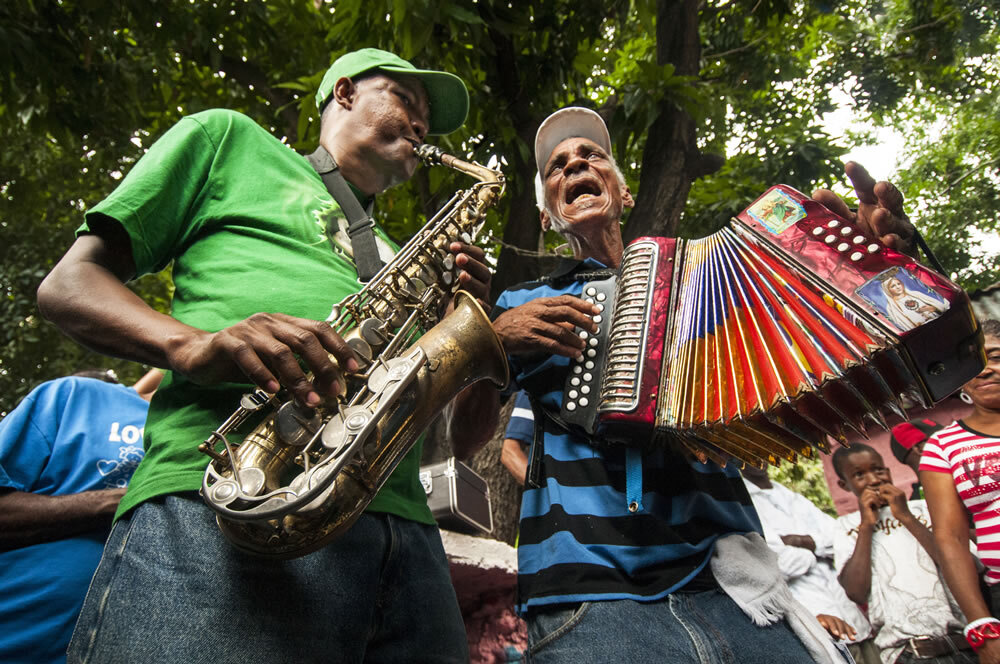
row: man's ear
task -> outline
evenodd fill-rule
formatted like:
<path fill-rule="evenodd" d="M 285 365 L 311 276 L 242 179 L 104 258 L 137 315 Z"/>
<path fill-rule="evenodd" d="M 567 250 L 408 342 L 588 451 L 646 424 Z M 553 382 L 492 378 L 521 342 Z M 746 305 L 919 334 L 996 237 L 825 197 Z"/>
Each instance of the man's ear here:
<path fill-rule="evenodd" d="M 630 189 L 627 185 L 623 185 L 622 196 L 623 206 L 627 208 L 633 208 L 635 204 L 634 200 L 631 193 Z"/>
<path fill-rule="evenodd" d="M 546 210 L 543 209 L 539 211 L 540 217 L 540 222 L 543 232 L 547 232 L 551 227 L 551 220 L 549 215 Z"/>
<path fill-rule="evenodd" d="M 332 101 L 337 103 L 348 111 L 351 108 L 355 99 L 357 91 L 357 87 L 351 79 L 346 77 L 341 77 L 334 85 Z"/>

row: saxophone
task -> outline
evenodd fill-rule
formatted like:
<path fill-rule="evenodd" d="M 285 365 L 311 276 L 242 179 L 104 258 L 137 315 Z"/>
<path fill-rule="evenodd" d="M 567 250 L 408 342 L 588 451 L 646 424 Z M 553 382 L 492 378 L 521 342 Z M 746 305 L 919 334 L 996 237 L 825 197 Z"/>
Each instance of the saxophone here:
<path fill-rule="evenodd" d="M 244 395 L 237 410 L 198 447 L 211 458 L 200 491 L 226 537 L 240 550 L 270 558 L 293 558 L 318 549 L 351 526 L 433 419 L 463 388 L 485 378 L 500 386 L 508 381 L 506 356 L 486 314 L 471 295 L 457 289 L 456 266 L 448 245 L 457 240 L 469 242 L 484 223 L 487 209 L 496 203 L 506 187 L 502 173 L 473 162 L 466 162 L 425 143 L 414 150 L 426 165 L 443 164 L 479 180 L 471 188 L 457 193 L 361 290 L 336 304 L 327 322 L 352 347 L 361 365 L 356 372 L 346 373 L 338 396 L 313 409 L 297 403 L 283 392 L 273 394 L 260 390 Z M 238 445 L 227 436 L 250 418 L 265 417 Z M 454 310 L 441 320 L 440 313 L 454 293 Z"/>

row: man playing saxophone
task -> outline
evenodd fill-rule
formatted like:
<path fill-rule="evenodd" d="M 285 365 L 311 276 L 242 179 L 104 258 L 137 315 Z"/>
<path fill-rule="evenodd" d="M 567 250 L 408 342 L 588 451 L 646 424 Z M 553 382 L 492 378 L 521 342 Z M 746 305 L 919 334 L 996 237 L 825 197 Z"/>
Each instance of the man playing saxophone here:
<path fill-rule="evenodd" d="M 39 309 L 73 338 L 94 349 L 169 370 L 151 406 L 145 434 L 147 453 L 124 500 L 69 649 L 69 661 L 125 662 L 330 661 L 467 661 L 466 639 L 441 542 L 418 479 L 419 445 L 404 459 L 360 519 L 337 541 L 303 558 L 277 562 L 255 558 L 233 549 L 216 527 L 214 515 L 197 495 L 207 460 L 196 445 L 227 416 L 251 383 L 271 394 L 284 387 L 297 403 L 312 408 L 337 395 L 343 374 L 359 367 L 351 348 L 324 321 L 332 305 L 359 289 L 360 244 L 375 248 L 382 261 L 392 254 L 382 229 L 348 227 L 341 197 L 330 194 L 315 167 L 243 115 L 214 109 L 184 118 L 156 142 L 109 197 L 88 212 L 75 242 L 39 288 Z M 413 150 L 428 135 L 449 133 L 463 124 L 469 105 L 464 82 L 448 73 L 421 70 L 385 50 L 365 49 L 340 57 L 328 71 L 315 98 L 321 111 L 320 141 L 362 207 L 370 208 L 374 195 L 411 177 L 418 162 Z M 170 317 L 152 310 L 123 283 L 171 264 L 176 288 Z M 483 301 L 491 280 L 481 249 L 459 242 L 451 243 L 461 287 Z M 492 433 L 494 423 L 483 417 L 455 417 L 455 438 L 468 444 L 455 452 L 465 457 Z M 470 402 L 460 394 L 456 413 Z"/>

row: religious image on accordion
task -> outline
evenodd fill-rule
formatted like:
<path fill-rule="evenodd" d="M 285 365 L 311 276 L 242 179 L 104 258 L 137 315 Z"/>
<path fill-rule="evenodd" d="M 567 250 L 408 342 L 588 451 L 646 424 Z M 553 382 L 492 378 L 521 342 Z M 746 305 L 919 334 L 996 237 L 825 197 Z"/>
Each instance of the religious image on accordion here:
<path fill-rule="evenodd" d="M 775 185 L 721 230 L 703 239 L 639 238 L 628 245 L 616 278 L 584 284 L 583 297 L 605 307 L 582 360 L 571 363 L 560 416 L 569 425 L 582 428 L 604 444 L 649 447 L 674 444 L 703 459 L 724 463 L 733 458 L 759 467 L 830 451 L 830 439 L 846 444 L 849 436 L 866 438 L 869 425 L 887 428 L 886 417 L 916 405 L 926 407 L 957 390 L 985 367 L 982 334 L 966 293 L 946 277 L 865 235 L 849 222 L 789 186 Z"/>

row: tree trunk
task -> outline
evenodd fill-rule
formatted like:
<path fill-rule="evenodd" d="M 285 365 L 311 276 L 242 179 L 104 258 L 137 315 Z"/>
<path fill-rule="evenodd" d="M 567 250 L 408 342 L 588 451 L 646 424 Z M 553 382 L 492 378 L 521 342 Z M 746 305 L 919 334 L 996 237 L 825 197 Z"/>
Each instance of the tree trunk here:
<path fill-rule="evenodd" d="M 696 178 L 721 168 L 721 158 L 703 154 L 697 149 L 695 124 L 692 117 L 668 97 L 660 103 L 658 117 L 650 127 L 644 149 L 637 203 L 624 230 L 626 242 L 642 236 L 674 236 L 684 209 L 691 184 Z M 657 60 L 660 65 L 673 64 L 677 75 L 698 76 L 701 53 L 698 26 L 698 0 L 659 0 L 657 19 Z"/>

